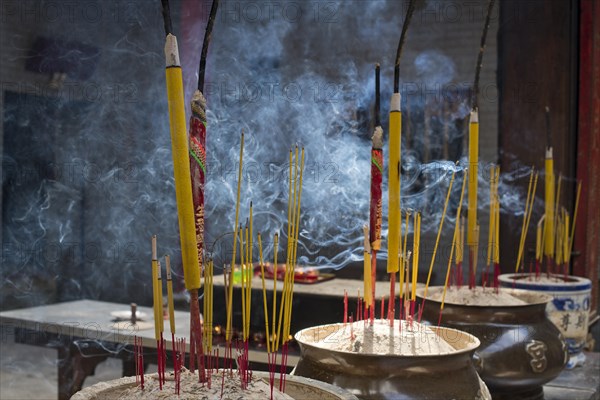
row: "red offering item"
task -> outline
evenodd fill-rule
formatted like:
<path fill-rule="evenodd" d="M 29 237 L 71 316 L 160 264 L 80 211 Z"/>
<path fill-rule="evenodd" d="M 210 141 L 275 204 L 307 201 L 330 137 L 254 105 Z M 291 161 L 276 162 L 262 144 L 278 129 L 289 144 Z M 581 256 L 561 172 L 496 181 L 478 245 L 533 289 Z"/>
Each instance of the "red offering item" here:
<path fill-rule="evenodd" d="M 322 273 L 317 269 L 309 267 L 296 267 L 294 273 L 294 282 L 302 284 L 311 284 L 333 279 L 336 275 L 329 273 Z M 264 263 L 265 269 L 265 278 L 272 279 L 276 276 L 278 280 L 283 281 L 285 276 L 285 264 L 278 264 L 276 270 L 271 263 Z M 256 264 L 254 268 L 255 275 L 260 275 L 260 265 Z"/>

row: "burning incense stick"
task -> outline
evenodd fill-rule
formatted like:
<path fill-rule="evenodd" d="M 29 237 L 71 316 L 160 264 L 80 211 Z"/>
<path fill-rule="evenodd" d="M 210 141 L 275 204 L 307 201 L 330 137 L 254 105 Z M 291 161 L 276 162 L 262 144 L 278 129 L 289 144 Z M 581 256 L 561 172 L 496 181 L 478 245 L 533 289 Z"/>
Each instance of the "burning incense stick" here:
<path fill-rule="evenodd" d="M 493 247 L 495 232 L 495 199 L 494 188 L 495 184 L 494 180 L 495 176 L 495 167 L 490 170 L 490 191 L 489 189 L 490 200 L 488 234 L 488 244 L 487 251 L 486 268 L 483 277 L 482 282 L 482 286 L 487 286 L 487 278 L 490 265 L 493 259 L 492 255 L 493 253 Z"/>
<path fill-rule="evenodd" d="M 153 235 L 151 244 L 152 258 L 152 273 L 153 295 L 153 310 L 154 320 L 155 334 L 155 338 L 158 342 L 160 339 L 160 322 L 162 319 L 159 309 L 159 297 L 158 290 L 159 292 L 158 281 L 158 265 L 157 252 L 156 235 Z"/>
<path fill-rule="evenodd" d="M 176 332 L 175 322 L 174 315 L 174 308 L 173 289 L 171 269 L 170 260 L 170 255 L 165 255 L 166 270 L 167 282 L 167 286 L 168 306 L 169 314 L 170 330 L 173 336 Z"/>
<path fill-rule="evenodd" d="M 420 250 L 421 216 L 420 211 L 415 214 L 413 225 L 414 234 L 413 245 L 413 259 L 412 282 L 411 300 L 412 302 L 416 301 L 416 290 L 418 273 L 419 259 Z"/>
<path fill-rule="evenodd" d="M 383 131 L 380 125 L 380 66 L 376 63 L 375 76 L 375 131 L 372 137 L 371 164 L 370 219 L 370 246 L 372 253 L 371 257 L 370 276 L 367 281 L 365 276 L 365 291 L 368 282 L 370 291 L 365 293 L 365 300 L 371 312 L 371 322 L 373 321 L 375 312 L 374 311 L 376 295 L 375 291 L 377 256 L 377 252 L 381 246 L 382 203 L 382 187 L 381 189 L 383 170 Z"/>
<path fill-rule="evenodd" d="M 242 177 L 243 159 L 244 137 L 243 130 L 241 134 L 239 164 L 236 201 L 235 210 L 234 232 L 233 236 L 234 240 L 232 252 L 232 260 L 229 273 L 227 304 L 226 319 L 226 341 L 230 344 L 232 336 L 232 308 L 233 286 L 233 278 L 234 268 L 236 260 L 236 256 L 238 233 L 239 209 Z"/>
<path fill-rule="evenodd" d="M 471 112 L 469 127 L 469 170 L 468 199 L 467 222 L 467 244 L 469 248 L 469 273 L 472 274 L 473 266 L 473 249 L 476 243 L 475 230 L 477 223 L 478 166 L 479 132 L 478 111 L 474 108 Z"/>
<path fill-rule="evenodd" d="M 274 253 L 273 272 L 274 276 L 273 281 L 273 293 L 272 316 L 272 322 L 271 331 L 273 335 L 272 341 L 278 340 L 275 332 L 275 327 L 277 304 L 277 289 L 278 257 L 278 249 L 279 237 L 278 233 L 275 233 L 274 238 Z"/>
<path fill-rule="evenodd" d="M 522 261 L 524 257 L 524 250 L 530 217 L 532 212 L 533 206 L 535 199 L 535 193 L 537 184 L 538 174 L 536 171 L 534 179 L 534 171 L 532 167 L 530 176 L 530 180 L 528 188 L 528 194 L 527 196 L 523 219 L 523 223 L 516 265 L 515 269 L 515 273 L 517 273 Z M 533 179 L 533 191 L 532 188 L 532 177 Z"/>
<path fill-rule="evenodd" d="M 432 257 L 429 268 L 427 278 L 423 295 L 423 303 L 426 301 L 428 288 L 430 281 L 432 273 L 441 234 L 443 227 L 450 196 L 454 181 L 456 172 L 457 171 L 453 170 L 448 189 L 442 213 L 434 247 Z M 422 303 L 420 311 L 424 310 L 423 309 L 424 305 Z M 421 313 L 419 313 L 419 323 L 421 318 Z"/>
<path fill-rule="evenodd" d="M 438 321 L 438 326 L 440 325 L 442 313 L 444 307 L 445 297 L 448 285 L 453 255 L 457 242 L 460 231 L 460 215 L 462 207 L 463 200 L 466 183 L 469 174 L 468 170 L 463 174 L 463 181 L 462 185 L 460 198 L 456 214 L 456 220 L 451 249 L 448 262 L 447 269 L 440 308 L 439 320 Z"/>
<path fill-rule="evenodd" d="M 578 182 L 576 198 L 574 211 L 569 242 L 568 261 L 570 261 L 574 238 L 575 231 L 575 227 L 576 223 L 580 197 L 582 185 L 581 182 Z"/>
<path fill-rule="evenodd" d="M 403 245 L 400 258 L 401 266 L 399 273 L 400 277 L 399 284 L 399 302 L 401 310 L 400 312 L 402 313 L 402 306 L 404 298 L 404 281 L 408 282 L 409 277 L 407 270 L 404 265 L 410 257 L 410 250 L 407 255 L 408 230 L 409 224 L 410 212 L 407 210 L 405 213 L 405 222 L 404 224 L 405 228 L 403 242 L 402 240 Z"/>
<path fill-rule="evenodd" d="M 403 46 L 406 39 L 406 34 L 415 6 L 415 0 L 410 0 L 397 49 L 394 71 L 394 92 L 391 99 L 389 122 L 389 165 L 388 169 L 389 173 L 388 186 L 388 250 L 387 273 L 395 273 L 399 271 L 398 258 L 398 254 L 400 246 L 401 230 L 400 208 L 401 204 L 400 199 L 401 144 L 401 97 L 399 87 L 399 82 L 400 62 Z"/>
<path fill-rule="evenodd" d="M 204 267 L 204 199 L 204 192 L 207 163 L 206 162 L 206 100 L 202 92 L 203 91 L 206 60 L 213 26 L 218 6 L 219 0 L 213 0 L 204 36 L 199 65 L 199 75 L 197 89 L 192 96 L 191 105 L 191 113 L 189 125 L 189 156 L 194 212 L 194 216 L 198 263 L 201 272 Z M 196 334 L 191 336 L 197 340 L 193 348 L 200 348 L 201 326 L 198 305 L 198 290 L 191 290 L 190 327 Z"/>
<path fill-rule="evenodd" d="M 267 346 L 267 352 L 271 354 L 271 340 L 269 332 L 269 317 L 267 300 L 265 280 L 264 264 L 263 259 L 262 244 L 260 232 L 257 235 L 259 250 L 259 263 L 261 272 L 261 276 L 263 297 L 263 304 L 265 320 L 265 330 Z M 277 276 L 275 275 L 273 280 L 277 280 Z"/>
<path fill-rule="evenodd" d="M 168 0 L 162 0 L 165 20 L 169 20 L 165 25 L 167 35 L 165 47 L 166 67 L 166 78 L 172 148 L 176 193 L 177 208 L 178 212 L 180 236 L 185 285 L 188 290 L 197 290 L 200 286 L 200 272 L 197 259 L 194 214 L 191 186 L 184 104 L 182 73 L 176 37 L 170 32 L 170 18 L 168 14 Z"/>
<path fill-rule="evenodd" d="M 469 132 L 469 178 L 468 199 L 467 222 L 467 244 L 469 248 L 469 268 L 470 276 L 473 276 L 474 266 L 475 261 L 473 251 L 476 244 L 475 230 L 478 223 L 477 218 L 478 164 L 479 136 L 478 105 L 479 81 L 484 51 L 486 46 L 486 40 L 490 22 L 491 14 L 494 4 L 494 0 L 490 0 L 482 33 L 476 65 L 472 96 L 472 110 L 470 115 Z"/>
<path fill-rule="evenodd" d="M 554 256 L 555 224 L 554 209 L 555 191 L 555 187 L 553 155 L 552 147 L 548 147 L 546 150 L 545 165 L 545 213 L 546 217 L 545 224 L 545 235 L 544 254 L 547 258 L 549 262 Z"/>

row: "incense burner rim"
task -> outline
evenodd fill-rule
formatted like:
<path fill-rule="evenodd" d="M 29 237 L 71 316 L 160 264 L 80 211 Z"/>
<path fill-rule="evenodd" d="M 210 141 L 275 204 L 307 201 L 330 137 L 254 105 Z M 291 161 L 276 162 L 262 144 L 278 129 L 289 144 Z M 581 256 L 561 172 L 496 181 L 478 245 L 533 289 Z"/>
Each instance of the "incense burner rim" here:
<path fill-rule="evenodd" d="M 519 309 L 534 306 L 545 306 L 548 302 L 552 301 L 552 297 L 547 295 L 524 289 L 508 288 L 500 288 L 504 291 L 517 294 L 517 297 L 525 295 L 537 298 L 537 300 L 526 304 L 498 305 L 470 305 L 446 301 L 443 304 L 451 305 L 455 307 L 462 307 L 472 309 L 484 309 L 488 308 L 501 309 L 505 308 L 508 309 Z M 416 294 L 419 299 L 423 301 L 424 288 L 417 288 Z M 443 290 L 443 286 L 434 286 L 428 288 L 428 295 L 430 295 L 432 290 Z M 424 301 L 441 304 L 441 300 L 435 300 L 428 297 Z M 489 288 L 490 290 L 494 290 L 493 288 Z"/>
<path fill-rule="evenodd" d="M 570 275 L 567 276 L 569 280 L 563 280 L 565 279 L 564 275 L 556 274 L 550 274 L 550 277 L 561 279 L 564 281 L 560 282 L 550 282 L 538 283 L 534 281 L 530 282 L 524 282 L 523 279 L 530 278 L 533 274 L 523 273 L 510 273 L 508 274 L 502 274 L 499 276 L 499 280 L 504 283 L 511 284 L 516 281 L 522 288 L 527 290 L 530 289 L 535 290 L 544 289 L 558 291 L 574 291 L 591 289 L 592 285 L 591 281 L 588 278 Z"/>
<path fill-rule="evenodd" d="M 432 354 L 415 355 L 407 354 L 390 354 L 368 353 L 363 353 L 341 350 L 335 350 L 317 346 L 313 343 L 303 340 L 302 335 L 307 335 L 304 337 L 309 337 L 309 331 L 325 327 L 336 326 L 343 326 L 343 323 L 335 323 L 333 324 L 328 324 L 315 326 L 303 329 L 297 332 L 294 336 L 295 340 L 300 344 L 301 348 L 305 346 L 317 351 L 324 351 L 342 355 L 347 355 L 355 357 L 365 358 L 365 360 L 387 358 L 396 359 L 432 359 L 446 356 L 447 357 L 465 354 L 474 353 L 481 343 L 477 337 L 471 334 L 454 328 L 429 326 L 427 327 L 433 330 L 445 332 L 453 332 L 456 334 L 465 336 L 467 344 L 463 349 L 456 349 L 452 352 Z M 395 320 L 395 327 L 396 327 L 399 320 Z M 448 342 L 450 346 L 454 347 L 453 343 Z"/>

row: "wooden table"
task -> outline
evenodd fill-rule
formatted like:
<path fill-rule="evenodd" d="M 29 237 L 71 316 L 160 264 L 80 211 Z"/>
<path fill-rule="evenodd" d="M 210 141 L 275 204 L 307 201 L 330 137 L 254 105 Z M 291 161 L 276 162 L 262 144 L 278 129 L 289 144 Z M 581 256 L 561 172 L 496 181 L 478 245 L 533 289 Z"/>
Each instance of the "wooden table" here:
<path fill-rule="evenodd" d="M 127 323 L 122 326 L 114 326 L 112 311 L 129 311 L 129 305 L 88 300 L 75 301 L 1 312 L 0 321 L 3 331 L 14 330 L 15 341 L 19 343 L 57 348 L 59 400 L 67 400 L 76 392 L 80 390 L 86 377 L 94 374 L 96 366 L 110 357 L 122 359 L 123 365 L 122 376 L 131 376 L 135 374 L 135 365 L 132 345 L 134 336 L 141 338 L 144 348 L 144 362 L 156 364 L 156 351 L 157 345 L 154 335 L 154 328 L 139 330 L 135 324 Z M 185 338 L 189 345 L 189 313 L 176 310 L 175 314 L 177 338 Z M 268 364 L 266 351 L 249 349 L 249 358 L 251 367 Z M 287 366 L 292 367 L 299 361 L 297 355 L 289 354 Z M 165 320 L 167 349 L 171 349 L 171 336 Z M 138 307 L 139 311 L 144 312 L 150 319 L 153 314 L 151 308 Z"/>

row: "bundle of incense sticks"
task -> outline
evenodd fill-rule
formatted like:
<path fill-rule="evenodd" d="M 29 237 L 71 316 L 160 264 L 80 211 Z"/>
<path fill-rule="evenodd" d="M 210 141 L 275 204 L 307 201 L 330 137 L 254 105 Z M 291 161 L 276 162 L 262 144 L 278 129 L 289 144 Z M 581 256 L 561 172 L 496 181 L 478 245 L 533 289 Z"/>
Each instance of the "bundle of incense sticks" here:
<path fill-rule="evenodd" d="M 486 268 L 482 276 L 482 286 L 484 287 L 488 286 L 489 271 L 491 263 L 493 263 L 493 287 L 497 292 L 499 289 L 499 276 L 500 272 L 499 259 L 499 218 L 500 210 L 498 190 L 500 171 L 499 167 L 495 167 L 490 170 L 490 207 L 489 218 L 488 241 Z"/>
<path fill-rule="evenodd" d="M 423 294 L 423 299 L 420 308 L 418 318 L 419 323 L 421 320 L 422 313 L 427 296 L 428 287 L 430 283 L 431 278 L 440 239 L 449 202 L 450 196 L 452 189 L 455 177 L 456 172 L 457 171 L 453 170 L 448 189 L 442 213 L 438 230 L 428 273 L 424 291 Z M 402 277 L 400 281 L 402 287 Z"/>
<path fill-rule="evenodd" d="M 463 181 L 462 185 L 460 198 L 456 214 L 455 223 L 455 227 L 453 237 L 452 244 L 447 266 L 447 269 L 440 308 L 440 311 L 438 321 L 438 326 L 440 325 L 443 311 L 446 293 L 449 281 L 450 274 L 453 255 L 455 249 L 457 244 L 458 238 L 460 234 L 460 218 L 465 188 L 468 176 L 470 170 L 465 170 L 463 177 Z"/>
<path fill-rule="evenodd" d="M 533 206 L 535 199 L 535 195 L 537 184 L 538 176 L 539 174 L 532 168 L 529 181 L 527 197 L 523 217 L 523 223 L 522 227 L 516 264 L 515 269 L 516 274 L 520 268 L 524 268 L 522 262 L 524 258 L 524 248 L 530 219 L 532 212 Z"/>

